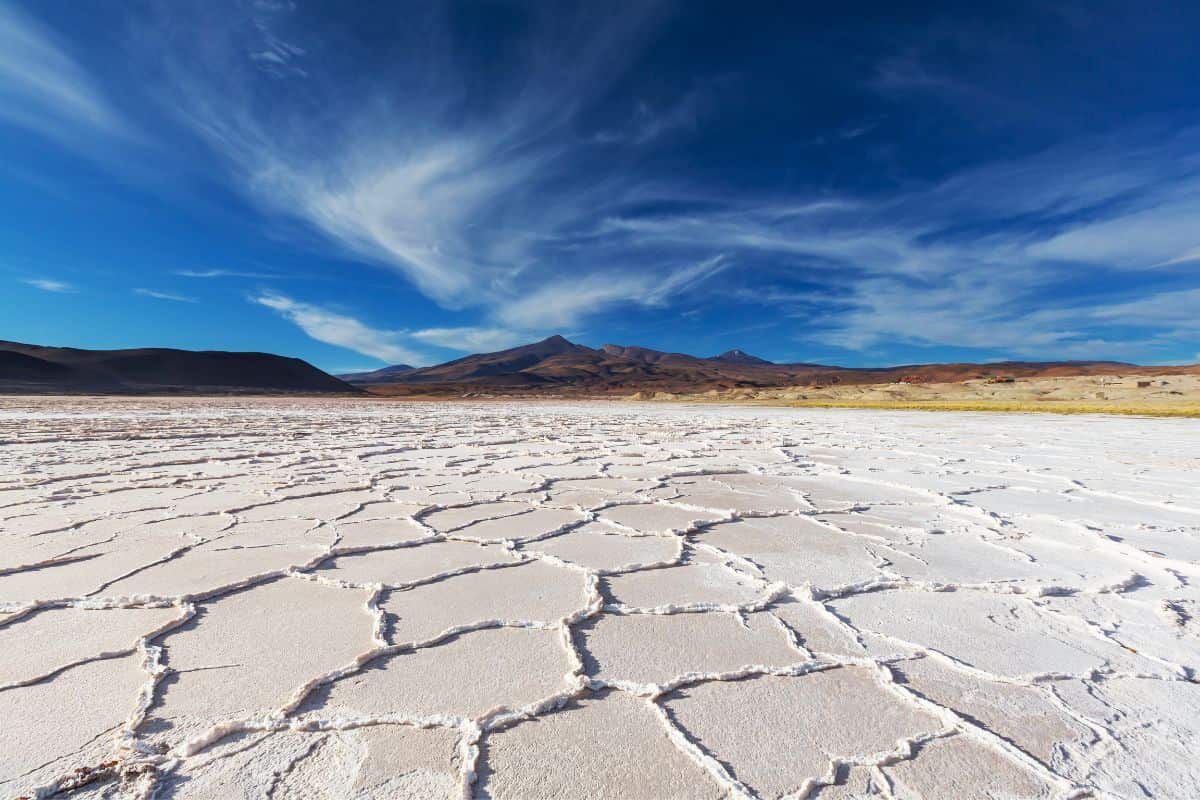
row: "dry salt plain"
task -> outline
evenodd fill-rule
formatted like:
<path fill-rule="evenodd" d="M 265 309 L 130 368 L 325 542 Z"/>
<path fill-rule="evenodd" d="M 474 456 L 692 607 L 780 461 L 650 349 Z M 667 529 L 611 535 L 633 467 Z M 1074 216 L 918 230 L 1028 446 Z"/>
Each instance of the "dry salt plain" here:
<path fill-rule="evenodd" d="M 407 404 L 364 401 L 6 399 L 0 412 L 0 797 L 361 798 L 1192 798 L 1200 796 L 1200 426 L 1187 420 L 589 404 Z"/>

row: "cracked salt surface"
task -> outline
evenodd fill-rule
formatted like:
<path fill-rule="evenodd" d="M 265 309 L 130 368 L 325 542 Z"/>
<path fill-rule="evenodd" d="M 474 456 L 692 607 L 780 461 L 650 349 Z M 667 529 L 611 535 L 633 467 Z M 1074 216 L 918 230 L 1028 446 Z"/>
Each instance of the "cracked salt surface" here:
<path fill-rule="evenodd" d="M 703 408 L 609 404 L 415 404 L 341 400 L 5 398 L 0 408 L 0 797 L 147 798 L 367 797 L 542 798 L 1187 798 L 1200 796 L 1200 458 L 1200 427 L 1188 420 Z"/>

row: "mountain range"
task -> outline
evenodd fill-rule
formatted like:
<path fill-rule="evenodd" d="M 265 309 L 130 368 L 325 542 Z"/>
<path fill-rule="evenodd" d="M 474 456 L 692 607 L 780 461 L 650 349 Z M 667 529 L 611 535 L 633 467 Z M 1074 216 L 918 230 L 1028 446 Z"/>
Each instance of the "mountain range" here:
<path fill-rule="evenodd" d="M 623 395 L 639 392 L 691 393 L 725 389 L 847 384 L 956 382 L 976 378 L 1056 377 L 1061 376 L 1118 374 L 1139 368 L 1127 363 L 1104 361 L 1017 362 L 914 365 L 879 368 L 850 368 L 807 363 L 777 364 L 736 349 L 708 358 L 638 347 L 607 344 L 595 349 L 571 342 L 561 336 L 552 336 L 538 342 L 493 353 L 471 355 L 434 366 L 415 369 L 402 365 L 365 373 L 355 373 L 338 376 L 375 394 L 393 395 L 534 394 Z M 1157 374 L 1196 368 L 1152 368 Z"/>
<path fill-rule="evenodd" d="M 978 378 L 997 379 L 1096 375 L 1200 373 L 1200 367 L 1145 367 L 1109 361 L 1010 362 L 911 365 L 881 368 L 850 368 L 807 363 L 774 363 L 736 349 L 709 358 L 610 343 L 595 349 L 553 335 L 538 342 L 497 352 L 471 355 L 422 369 L 400 363 L 377 370 L 332 376 L 299 359 L 257 352 L 192 351 L 161 348 L 102 350 L 51 347 L 0 341 L 0 393 L 329 393 L 443 397 L 491 395 L 616 396 L 660 392 L 686 394 L 737 389 L 896 383 L 952 383 Z"/>

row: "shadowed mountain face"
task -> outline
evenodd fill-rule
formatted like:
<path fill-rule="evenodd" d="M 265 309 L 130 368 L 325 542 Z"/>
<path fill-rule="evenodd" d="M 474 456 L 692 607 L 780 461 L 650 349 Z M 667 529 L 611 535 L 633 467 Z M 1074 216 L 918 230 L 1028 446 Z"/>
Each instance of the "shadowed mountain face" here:
<path fill-rule="evenodd" d="M 361 391 L 299 359 L 263 353 L 208 351 L 190 351 L 171 349 L 90 350 L 48 347 L 0 341 L 0 391 L 40 393 L 132 393 L 174 391 L 189 392 L 356 392 Z"/>
<path fill-rule="evenodd" d="M 397 364 L 381 368 L 377 370 L 363 372 L 341 373 L 334 376 L 341 380 L 357 384 L 386 383 L 395 381 L 401 375 L 416 369 L 408 364 Z"/>
<path fill-rule="evenodd" d="M 564 364 L 588 364 L 600 355 L 598 351 L 572 343 L 560 336 L 553 336 L 539 342 L 493 353 L 472 355 L 436 366 L 414 370 L 403 375 L 402 382 L 441 383 L 461 383 L 481 381 L 521 384 L 542 382 L 542 371 L 556 360 Z"/>
<path fill-rule="evenodd" d="M 1128 373 L 1133 365 L 1111 362 L 1008 362 L 989 364 L 939 364 L 860 369 L 812 364 L 776 364 L 735 349 L 709 359 L 639 347 L 608 344 L 596 349 L 573 343 L 560 336 L 553 336 L 539 342 L 494 353 L 472 355 L 436 366 L 395 372 L 381 378 L 376 378 L 394 367 L 367 374 L 367 381 L 345 375 L 349 381 L 367 386 L 370 392 L 389 395 L 538 394 L 622 395 L 640 391 L 690 393 L 739 388 L 889 383 L 899 381 L 922 383 L 951 382 L 993 377 L 1041 377 Z M 1154 368 L 1167 374 L 1172 368 Z"/>

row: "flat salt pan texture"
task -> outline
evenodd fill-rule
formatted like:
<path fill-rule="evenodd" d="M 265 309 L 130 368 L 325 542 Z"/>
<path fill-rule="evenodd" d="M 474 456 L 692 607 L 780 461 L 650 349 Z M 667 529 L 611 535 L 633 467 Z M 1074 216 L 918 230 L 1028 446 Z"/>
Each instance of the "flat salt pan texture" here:
<path fill-rule="evenodd" d="M 1193 798 L 1200 792 L 1200 422 L 1185 420 L 588 404 L 412 404 L 366 400 L 0 398 L 0 797 L 75 798 L 621 798 Z"/>

